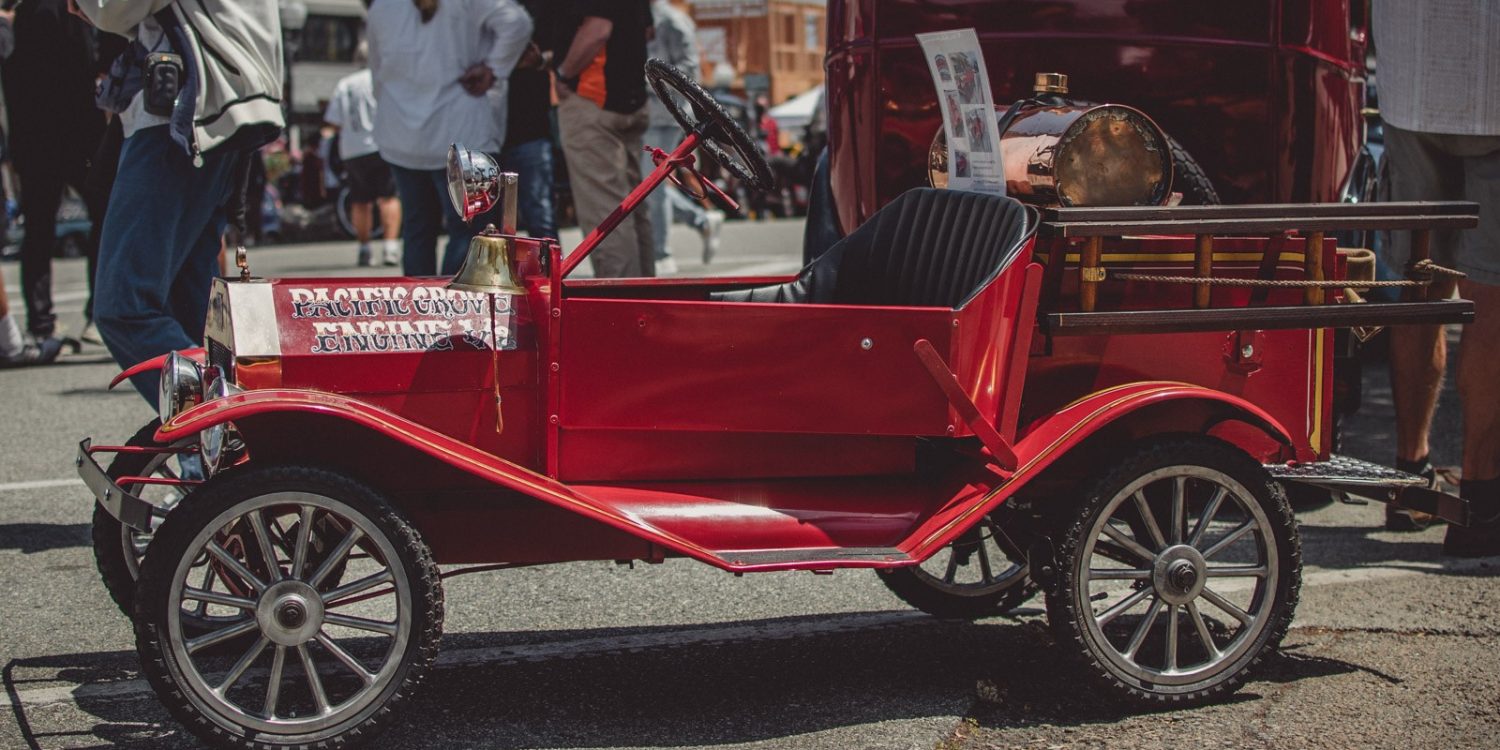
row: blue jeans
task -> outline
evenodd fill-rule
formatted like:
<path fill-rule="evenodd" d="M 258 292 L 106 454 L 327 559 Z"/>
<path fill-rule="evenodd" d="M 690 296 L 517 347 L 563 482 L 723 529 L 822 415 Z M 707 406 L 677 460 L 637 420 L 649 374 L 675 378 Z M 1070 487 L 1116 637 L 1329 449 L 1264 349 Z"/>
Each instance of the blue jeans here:
<path fill-rule="evenodd" d="M 502 170 L 518 173 L 518 228 L 535 238 L 557 238 L 557 232 L 552 195 L 554 177 L 553 168 L 553 147 L 550 139 L 538 139 L 504 148 L 499 161 Z"/>
<path fill-rule="evenodd" d="M 203 166 L 195 168 L 182 148 L 172 141 L 166 125 L 142 129 L 125 140 L 102 231 L 95 294 L 94 320 L 116 362 L 124 368 L 172 351 L 201 345 L 212 281 L 217 274 L 222 232 L 226 221 L 225 206 L 232 192 L 234 166 L 244 152 L 220 150 L 203 154 Z M 131 382 L 153 407 L 157 406 L 158 373 L 152 372 L 134 376 Z"/>
<path fill-rule="evenodd" d="M 403 275 L 408 276 L 433 276 L 439 273 L 435 255 L 438 234 L 445 228 L 448 236 L 440 271 L 446 277 L 456 273 L 464 260 L 470 239 L 488 223 L 498 223 L 501 210 L 499 203 L 489 212 L 479 215 L 466 224 L 453 206 L 448 195 L 445 169 L 429 170 L 414 170 L 392 164 L 391 168 L 402 205 Z"/>

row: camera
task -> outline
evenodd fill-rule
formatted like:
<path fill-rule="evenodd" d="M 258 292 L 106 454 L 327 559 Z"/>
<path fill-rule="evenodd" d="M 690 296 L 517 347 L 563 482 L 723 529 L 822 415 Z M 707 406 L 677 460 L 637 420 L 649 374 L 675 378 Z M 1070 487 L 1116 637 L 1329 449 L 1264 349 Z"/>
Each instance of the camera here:
<path fill-rule="evenodd" d="M 183 58 L 179 55 L 171 53 L 154 52 L 147 55 L 145 62 L 145 82 L 143 92 L 143 101 L 145 112 L 160 116 L 171 116 L 182 85 L 184 70 Z"/>

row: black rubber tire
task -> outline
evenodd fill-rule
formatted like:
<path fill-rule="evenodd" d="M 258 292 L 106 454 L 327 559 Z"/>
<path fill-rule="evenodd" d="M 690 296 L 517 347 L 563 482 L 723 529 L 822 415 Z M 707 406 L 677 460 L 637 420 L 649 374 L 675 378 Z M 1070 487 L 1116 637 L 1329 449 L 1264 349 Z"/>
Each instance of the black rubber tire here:
<path fill-rule="evenodd" d="M 747 186 L 763 192 L 771 190 L 776 185 L 769 164 L 750 136 L 707 91 L 678 68 L 654 58 L 647 61 L 645 71 L 647 79 L 659 98 L 686 133 L 701 127 L 704 136 L 700 146 L 722 166 Z M 689 118 L 680 108 L 670 93 L 680 94 L 692 107 L 695 117 Z"/>
<path fill-rule="evenodd" d="M 1258 462 L 1228 443 L 1204 436 L 1178 436 L 1153 439 L 1109 467 L 1089 486 L 1062 532 L 1055 536 L 1057 576 L 1047 589 L 1048 620 L 1058 644 L 1074 658 L 1088 678 L 1107 695 L 1123 704 L 1151 709 L 1187 707 L 1209 703 L 1236 691 L 1279 646 L 1290 627 L 1299 595 L 1301 569 L 1300 542 L 1292 512 L 1280 484 L 1272 480 Z M 1278 576 L 1269 621 L 1245 652 L 1229 668 L 1202 681 L 1179 686 L 1145 687 L 1134 677 L 1117 672 L 1097 651 L 1083 618 L 1093 618 L 1092 601 L 1083 601 L 1078 582 L 1080 567 L 1089 563 L 1078 555 L 1097 516 L 1117 493 L 1142 474 L 1166 467 L 1187 465 L 1208 466 L 1236 480 L 1254 496 L 1272 526 L 1274 541 L 1285 575 Z"/>
<path fill-rule="evenodd" d="M 1034 596 L 1040 590 L 1025 576 L 1008 588 L 976 596 L 960 596 L 935 587 L 927 580 L 919 576 L 914 568 L 878 569 L 879 578 L 889 590 L 904 602 L 921 611 L 942 619 L 970 620 L 1007 614 Z"/>
<path fill-rule="evenodd" d="M 108 592 L 121 611 L 128 616 L 133 613 L 136 581 L 132 563 L 126 556 L 133 556 L 133 551 L 125 549 L 123 525 L 96 502 L 94 508 L 91 529 L 92 542 L 96 566 Z M 154 458 L 152 454 L 119 453 L 115 457 L 105 473 L 112 479 L 128 476 L 140 476 Z M 160 425 L 160 419 L 153 419 L 126 442 L 126 446 L 162 446 L 153 438 Z"/>
<path fill-rule="evenodd" d="M 1202 168 L 1185 148 L 1170 135 L 1166 136 L 1173 162 L 1173 191 L 1182 193 L 1181 205 L 1221 205 L 1221 200 L 1211 181 Z"/>
<path fill-rule="evenodd" d="M 144 675 L 170 714 L 201 740 L 214 747 L 259 750 L 271 748 L 353 748 L 368 742 L 382 731 L 423 680 L 439 650 L 445 606 L 439 572 L 430 550 L 410 522 L 375 490 L 347 476 L 317 467 L 273 466 L 219 475 L 188 497 L 162 522 L 143 561 L 136 602 L 135 635 Z M 356 723 L 327 736 L 316 734 L 275 736 L 225 724 L 225 720 L 204 710 L 175 677 L 176 663 L 166 641 L 169 594 L 176 566 L 195 536 L 219 514 L 250 498 L 282 491 L 310 491 L 340 500 L 361 514 L 392 543 L 412 590 L 411 634 L 397 672 L 373 705 L 374 710 Z"/>

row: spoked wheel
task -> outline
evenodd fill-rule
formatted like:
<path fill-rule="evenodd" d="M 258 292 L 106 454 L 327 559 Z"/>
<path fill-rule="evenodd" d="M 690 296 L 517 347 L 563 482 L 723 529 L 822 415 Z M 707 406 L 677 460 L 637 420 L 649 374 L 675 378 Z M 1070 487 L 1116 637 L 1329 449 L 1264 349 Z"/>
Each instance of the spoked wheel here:
<path fill-rule="evenodd" d="M 136 636 L 146 676 L 172 715 L 199 737 L 220 747 L 351 746 L 371 738 L 416 685 L 436 655 L 444 611 L 437 566 L 416 531 L 375 491 L 341 475 L 311 468 L 273 467 L 220 476 L 186 499 L 162 524 L 143 561 L 137 601 Z M 238 620 L 210 632 L 194 632 L 194 619 L 204 614 L 238 616 Z M 315 529 L 339 529 L 323 543 Z"/>
<path fill-rule="evenodd" d="M 92 521 L 92 541 L 97 568 L 110 595 L 123 612 L 129 615 L 132 611 L 140 560 L 150 542 L 152 533 L 138 531 L 120 522 L 96 503 Z M 119 453 L 106 471 L 111 479 L 133 476 L 177 479 L 176 455 L 167 453 Z M 185 495 L 183 488 L 166 485 L 132 484 L 124 489 L 153 503 L 153 529 Z M 125 445 L 133 447 L 163 447 L 153 439 L 161 421 L 153 420 L 138 431 Z"/>
<path fill-rule="evenodd" d="M 1257 463 L 1230 445 L 1208 438 L 1162 440 L 1124 459 L 1095 483 L 1058 543 L 1058 580 L 1047 596 L 1049 619 L 1061 642 L 1078 653 L 1086 667 L 1122 698 L 1147 705 L 1187 705 L 1206 702 L 1237 689 L 1266 653 L 1278 646 L 1292 620 L 1300 579 L 1300 546 L 1290 508 L 1280 488 Z"/>
<path fill-rule="evenodd" d="M 1024 556 L 1007 535 L 996 516 L 992 514 L 941 551 L 917 566 L 878 571 L 882 582 L 903 601 L 924 612 L 941 618 L 968 619 L 1003 614 L 1015 608 L 1035 594 L 1036 589 L 1030 582 Z"/>

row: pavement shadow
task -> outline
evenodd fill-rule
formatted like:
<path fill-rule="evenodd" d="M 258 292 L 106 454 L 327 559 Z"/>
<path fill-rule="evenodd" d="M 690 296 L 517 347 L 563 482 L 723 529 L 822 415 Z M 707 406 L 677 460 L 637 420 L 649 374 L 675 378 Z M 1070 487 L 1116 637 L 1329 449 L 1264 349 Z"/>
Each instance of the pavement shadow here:
<path fill-rule="evenodd" d="M 87 524 L 10 523 L 0 525 L 0 550 L 18 550 L 26 554 L 30 554 L 52 550 L 87 546 L 91 544 L 91 526 Z"/>
<path fill-rule="evenodd" d="M 1298 528 L 1301 539 L 1304 565 L 1330 569 L 1352 569 L 1373 567 L 1392 568 L 1431 574 L 1477 577 L 1500 577 L 1500 565 L 1484 559 L 1469 559 L 1449 557 L 1443 554 L 1441 541 L 1404 537 L 1396 541 L 1379 538 L 1375 534 L 1385 534 L 1382 529 L 1365 526 L 1319 526 L 1303 525 Z"/>
<path fill-rule="evenodd" d="M 673 627 L 548 632 L 542 641 L 623 638 L 623 648 L 583 653 L 552 652 L 541 658 L 457 664 L 430 672 L 425 685 L 380 741 L 380 746 L 409 748 L 496 747 L 705 746 L 779 740 L 845 727 L 861 728 L 861 744 L 881 745 L 892 723 L 935 718 L 939 735 L 957 717 L 970 717 L 987 726 L 1017 726 L 1042 723 L 1073 725 L 1112 722 L 1139 712 L 1102 703 L 1098 693 L 1080 688 L 1079 674 L 1040 622 L 997 618 L 976 622 L 948 622 L 920 616 L 860 629 L 858 622 L 872 612 L 732 623 L 737 626 L 772 625 L 782 636 L 672 645 Z M 78 707 L 95 721 L 87 732 L 71 732 L 70 741 L 107 743 L 127 747 L 194 747 L 194 739 L 172 722 L 150 693 L 110 691 L 108 683 L 138 677 L 129 652 L 19 659 L 6 666 L 5 681 L 17 720 L 32 748 L 40 737 L 17 697 L 16 666 L 84 685 L 72 694 Z M 1361 669 L 1332 659 L 1291 654 L 1272 660 L 1263 677 L 1276 682 L 1291 682 Z M 445 650 L 514 648 L 517 641 L 537 641 L 537 633 L 463 633 L 445 643 Z M 798 623 L 827 625 L 842 618 L 855 623 L 851 629 L 797 636 Z M 632 636 L 663 644 L 644 650 L 629 647 Z M 1248 692 L 1230 700 L 1256 700 Z"/>

